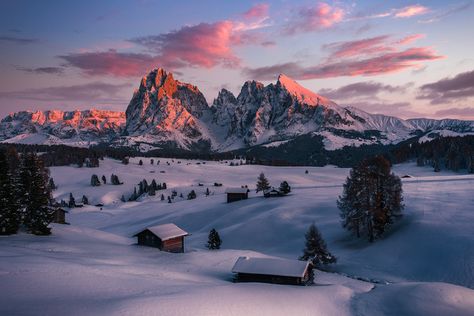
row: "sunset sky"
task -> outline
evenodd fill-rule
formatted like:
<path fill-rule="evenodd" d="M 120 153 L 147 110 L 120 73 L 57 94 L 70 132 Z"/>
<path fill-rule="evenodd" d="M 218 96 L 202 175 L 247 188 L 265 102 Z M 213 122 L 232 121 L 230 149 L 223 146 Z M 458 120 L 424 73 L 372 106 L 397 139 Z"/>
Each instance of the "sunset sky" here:
<path fill-rule="evenodd" d="M 124 110 L 141 78 L 149 69 L 161 67 L 173 72 L 176 79 L 198 85 L 210 104 L 222 87 L 237 94 L 245 80 L 257 80 L 266 83 L 275 82 L 279 73 L 284 73 L 308 88 L 332 99 L 342 106 L 353 105 L 369 112 L 393 115 L 405 118 L 420 117 L 474 119 L 474 4 L 469 1 L 292 1 L 288 0 L 260 2 L 248 1 L 190 1 L 130 0 L 126 1 L 2 0 L 0 4 L 0 117 L 19 110 L 72 109 L 98 108 Z"/>

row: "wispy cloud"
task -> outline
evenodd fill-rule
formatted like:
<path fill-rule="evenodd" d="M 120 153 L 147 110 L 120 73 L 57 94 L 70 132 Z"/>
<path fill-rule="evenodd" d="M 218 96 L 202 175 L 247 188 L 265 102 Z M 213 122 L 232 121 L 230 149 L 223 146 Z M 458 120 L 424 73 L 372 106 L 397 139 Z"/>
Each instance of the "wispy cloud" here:
<path fill-rule="evenodd" d="M 436 22 L 454 14 L 461 12 L 470 8 L 472 4 L 472 2 L 467 2 L 465 3 L 464 3 L 452 6 L 444 10 L 441 10 L 437 12 L 432 16 L 426 19 L 419 21 L 422 23 L 431 23 Z"/>
<path fill-rule="evenodd" d="M 374 97 L 380 93 L 387 92 L 393 93 L 394 92 L 402 92 L 406 90 L 407 86 L 394 86 L 378 82 L 370 81 L 364 82 L 359 82 L 343 86 L 336 89 L 323 89 L 318 92 L 325 96 L 335 100 L 365 97 Z"/>
<path fill-rule="evenodd" d="M 31 44 L 39 42 L 39 40 L 35 38 L 28 38 L 13 36 L 0 36 L 0 42 L 4 42 L 16 44 Z"/>
<path fill-rule="evenodd" d="M 413 5 L 404 7 L 400 9 L 394 11 L 394 17 L 399 18 L 409 18 L 414 16 L 423 15 L 429 12 L 429 8 L 422 5 L 416 4 L 418 5 Z"/>
<path fill-rule="evenodd" d="M 40 101 L 60 101 L 91 102 L 108 102 L 112 103 L 117 102 L 124 102 L 128 101 L 118 97 L 119 93 L 125 88 L 128 90 L 132 86 L 129 84 L 110 84 L 99 82 L 92 82 L 85 84 L 78 85 L 60 86 L 19 90 L 21 91 L 3 92 L 0 93 L 0 98 L 9 98 Z"/>
<path fill-rule="evenodd" d="M 36 74 L 43 74 L 62 75 L 64 72 L 64 68 L 60 67 L 42 67 L 34 68 L 20 67 L 16 67 L 16 69 L 24 72 Z"/>

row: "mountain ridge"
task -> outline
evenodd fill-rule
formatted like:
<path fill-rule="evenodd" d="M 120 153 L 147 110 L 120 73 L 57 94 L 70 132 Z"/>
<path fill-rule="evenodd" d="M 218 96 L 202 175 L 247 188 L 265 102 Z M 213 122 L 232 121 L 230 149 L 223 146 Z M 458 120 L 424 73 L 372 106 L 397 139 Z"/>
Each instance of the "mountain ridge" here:
<path fill-rule="evenodd" d="M 246 81 L 237 96 L 225 89 L 221 89 L 210 105 L 197 86 L 176 80 L 173 74 L 161 68 L 156 68 L 141 78 L 139 86 L 134 92 L 125 112 L 100 110 L 72 111 L 21 111 L 7 116 L 0 123 L 0 141 L 7 142 L 57 144 L 63 143 L 78 146 L 88 146 L 103 142 L 115 146 L 133 146 L 148 143 L 148 148 L 173 147 L 186 150 L 213 151 L 220 152 L 263 145 L 276 146 L 278 142 L 289 141 L 301 135 L 318 135 L 323 137 L 325 149 L 332 150 L 347 146 L 358 146 L 364 144 L 393 144 L 417 135 L 456 135 L 474 134 L 474 121 L 447 119 L 438 120 L 421 118 L 404 120 L 396 117 L 369 113 L 351 106 L 343 107 L 331 100 L 304 87 L 288 76 L 280 74 L 276 82 L 266 85 L 254 80 Z"/>

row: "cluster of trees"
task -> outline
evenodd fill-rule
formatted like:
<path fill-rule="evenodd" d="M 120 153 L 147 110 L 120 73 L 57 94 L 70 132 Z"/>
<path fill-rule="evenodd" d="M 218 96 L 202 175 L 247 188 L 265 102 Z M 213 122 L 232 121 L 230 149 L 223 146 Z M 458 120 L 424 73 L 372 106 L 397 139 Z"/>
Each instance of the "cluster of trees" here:
<path fill-rule="evenodd" d="M 49 172 L 44 166 L 43 162 L 35 153 L 24 153 L 19 155 L 13 147 L 9 147 L 8 149 L 0 148 L 0 234 L 15 234 L 22 225 L 28 232 L 38 235 L 46 235 L 50 234 L 50 229 L 48 226 L 53 219 L 55 209 L 54 209 L 49 180 Z"/>
<path fill-rule="evenodd" d="M 143 179 L 138 185 L 138 191 L 136 187 L 135 186 L 134 191 L 130 197 L 129 197 L 128 201 L 135 201 L 141 196 L 146 193 L 150 196 L 154 196 L 156 195 L 156 191 L 160 190 L 164 190 L 167 189 L 167 185 L 165 182 L 161 183 L 157 183 L 155 179 L 154 178 L 150 184 L 149 185 L 146 179 Z M 121 199 L 124 203 L 126 200 L 124 196 L 123 195 Z M 162 200 L 164 200 L 164 196 L 162 194 Z"/>
<path fill-rule="evenodd" d="M 389 161 L 381 156 L 377 156 L 365 160 L 351 170 L 350 175 L 347 179 L 343 187 L 343 192 L 337 202 L 340 212 L 343 227 L 352 232 L 359 238 L 363 235 L 367 236 L 369 242 L 373 242 L 377 238 L 383 235 L 396 218 L 400 216 L 403 208 L 402 185 L 399 177 L 391 173 L 391 166 Z"/>
<path fill-rule="evenodd" d="M 260 173 L 260 174 L 257 179 L 256 189 L 256 193 L 260 192 L 260 191 L 264 192 L 270 189 L 272 189 L 268 180 L 265 176 L 264 173 Z M 291 188 L 287 181 L 282 181 L 277 191 L 283 195 L 285 195 L 291 192 Z"/>
<path fill-rule="evenodd" d="M 110 179 L 110 183 L 113 185 L 121 185 L 124 183 L 120 181 L 117 175 L 113 174 L 111 174 Z M 101 182 L 96 174 L 93 174 L 91 177 L 91 182 L 90 180 L 91 186 L 100 186 L 101 184 Z M 101 178 L 102 180 L 102 184 L 107 184 L 107 179 L 104 174 Z"/>

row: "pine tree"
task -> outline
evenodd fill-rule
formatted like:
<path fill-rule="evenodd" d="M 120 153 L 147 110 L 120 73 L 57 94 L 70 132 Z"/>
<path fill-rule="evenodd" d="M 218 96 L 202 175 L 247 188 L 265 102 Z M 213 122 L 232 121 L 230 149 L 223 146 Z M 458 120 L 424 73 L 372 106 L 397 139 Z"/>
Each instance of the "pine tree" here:
<path fill-rule="evenodd" d="M 156 194 L 155 188 L 151 185 L 148 187 L 148 195 L 151 196 L 155 196 Z"/>
<path fill-rule="evenodd" d="M 102 180 L 103 184 L 106 184 L 107 180 L 106 182 L 106 178 L 104 174 L 102 177 Z"/>
<path fill-rule="evenodd" d="M 165 200 L 164 194 L 161 194 L 161 196 L 160 200 L 163 201 Z"/>
<path fill-rule="evenodd" d="M 139 165 L 142 166 L 143 164 L 143 162 L 140 158 L 139 163 Z"/>
<path fill-rule="evenodd" d="M 336 257 L 331 254 L 327 249 L 327 246 L 319 231 L 316 227 L 314 223 L 312 223 L 309 228 L 305 235 L 305 240 L 306 238 L 304 253 L 299 259 L 306 261 L 310 260 L 313 265 L 327 264 L 334 263 L 337 261 Z"/>
<path fill-rule="evenodd" d="M 69 208 L 74 208 L 76 206 L 75 199 L 72 193 L 70 193 L 68 205 Z"/>
<path fill-rule="evenodd" d="M 100 186 L 101 184 L 97 175 L 95 174 L 94 173 L 91 177 L 91 186 Z"/>
<path fill-rule="evenodd" d="M 209 188 L 206 188 L 206 190 L 205 195 L 207 196 L 211 195 L 210 194 Z"/>
<path fill-rule="evenodd" d="M 268 190 L 270 187 L 268 180 L 265 176 L 264 173 L 260 173 L 256 186 L 256 192 Z"/>
<path fill-rule="evenodd" d="M 279 190 L 281 193 L 286 194 L 290 193 L 291 192 L 291 188 L 288 183 L 287 181 L 283 181 L 280 185 Z"/>
<path fill-rule="evenodd" d="M 55 183 L 53 178 L 51 178 L 53 177 L 49 178 L 49 182 L 48 185 L 50 190 L 52 191 L 57 189 L 57 187 Z"/>
<path fill-rule="evenodd" d="M 82 198 L 82 203 L 85 205 L 89 205 L 89 201 L 87 197 L 88 196 L 83 195 Z"/>
<path fill-rule="evenodd" d="M 168 198 L 168 203 L 172 203 L 171 197 L 169 195 Z"/>
<path fill-rule="evenodd" d="M 15 187 L 15 179 L 12 175 L 8 161 L 7 152 L 0 148 L 0 235 L 16 234 L 20 224 L 20 213 L 19 206 L 17 202 Z"/>
<path fill-rule="evenodd" d="M 151 159 L 150 162 L 151 165 L 155 164 L 154 163 L 154 159 Z"/>
<path fill-rule="evenodd" d="M 162 188 L 164 190 L 168 189 L 167 188 L 167 184 L 164 182 L 163 181 Z"/>
<path fill-rule="evenodd" d="M 156 179 L 153 179 L 150 185 L 152 187 L 153 187 L 154 190 L 157 190 L 158 188 L 157 184 L 155 180 Z"/>
<path fill-rule="evenodd" d="M 221 243 L 222 245 L 222 241 L 217 231 L 216 231 L 213 227 L 209 233 L 208 239 L 207 246 L 208 249 L 213 250 L 220 249 Z"/>
<path fill-rule="evenodd" d="M 48 171 L 44 167 L 40 159 L 34 153 L 27 153 L 22 157 L 20 170 L 21 188 L 22 196 L 21 194 L 20 200 L 23 210 L 23 221 L 28 230 L 32 233 L 38 235 L 46 235 L 50 234 L 50 229 L 48 226 L 53 219 L 54 211 L 51 206 L 52 199 L 48 184 Z"/>
<path fill-rule="evenodd" d="M 188 194 L 187 199 L 189 200 L 194 199 L 196 198 L 196 194 L 194 190 L 193 190 Z"/>
<path fill-rule="evenodd" d="M 126 201 L 125 197 L 123 194 L 121 197 L 121 201 L 125 203 Z"/>
<path fill-rule="evenodd" d="M 369 241 L 373 242 L 376 238 L 380 237 L 393 222 L 394 218 L 399 217 L 403 208 L 402 186 L 400 178 L 391 173 L 390 166 L 390 162 L 378 155 L 377 157 L 365 160 L 351 170 L 350 175 L 347 179 L 343 189 L 343 193 L 339 198 L 337 203 L 339 208 L 343 227 L 354 233 L 359 238 L 365 232 Z"/>

